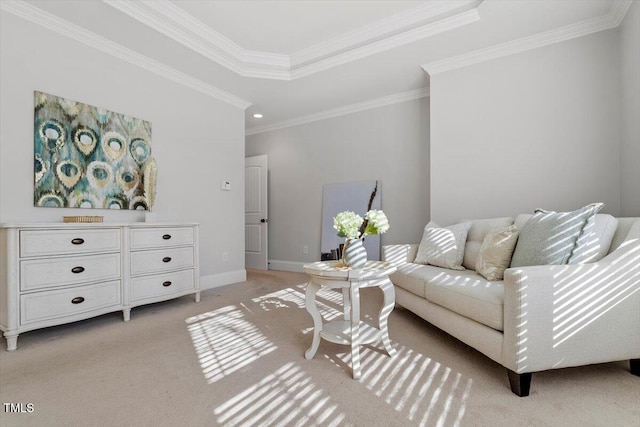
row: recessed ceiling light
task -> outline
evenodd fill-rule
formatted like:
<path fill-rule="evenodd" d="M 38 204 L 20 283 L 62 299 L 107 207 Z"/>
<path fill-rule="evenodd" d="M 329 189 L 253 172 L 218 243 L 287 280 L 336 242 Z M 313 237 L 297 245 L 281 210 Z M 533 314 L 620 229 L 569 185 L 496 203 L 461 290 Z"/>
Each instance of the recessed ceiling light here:
<path fill-rule="evenodd" d="M 263 118 L 263 114 L 259 113 L 254 113 L 252 116 L 255 118 Z"/>

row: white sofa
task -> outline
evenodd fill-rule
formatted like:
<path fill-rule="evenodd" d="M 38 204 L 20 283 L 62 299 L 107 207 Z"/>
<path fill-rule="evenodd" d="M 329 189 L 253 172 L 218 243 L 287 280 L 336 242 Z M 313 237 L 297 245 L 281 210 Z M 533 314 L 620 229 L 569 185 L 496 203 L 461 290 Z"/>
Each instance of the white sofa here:
<path fill-rule="evenodd" d="M 597 214 L 592 237 L 600 237 L 609 227 L 608 246 L 600 248 L 602 258 L 595 262 L 580 264 L 531 266 L 506 269 L 503 281 L 487 281 L 475 271 L 475 263 L 481 243 L 489 231 L 515 222 L 508 218 L 473 220 L 468 231 L 464 254 L 463 271 L 413 263 L 419 245 L 383 245 L 383 259 L 396 265 L 398 270 L 390 277 L 396 289 L 396 303 L 412 312 L 506 367 L 512 391 L 519 396 L 528 396 L 533 372 L 614 361 L 629 360 L 631 373 L 640 376 L 640 218 L 618 218 Z M 515 224 L 519 231 L 531 215 L 522 214 L 516 218 Z"/>

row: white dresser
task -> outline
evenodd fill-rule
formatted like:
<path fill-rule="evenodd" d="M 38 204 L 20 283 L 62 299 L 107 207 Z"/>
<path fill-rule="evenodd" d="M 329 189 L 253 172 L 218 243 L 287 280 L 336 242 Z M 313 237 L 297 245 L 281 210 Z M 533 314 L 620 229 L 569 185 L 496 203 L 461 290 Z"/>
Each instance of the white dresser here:
<path fill-rule="evenodd" d="M 200 299 L 198 225 L 189 223 L 69 224 L 4 224 L 0 226 L 0 329 L 4 332 L 8 350 L 16 350 L 18 334 L 26 331 L 76 321 L 115 311 L 123 311 L 124 320 L 129 321 L 132 307 L 174 298 L 189 294 L 195 294 L 196 303 Z"/>

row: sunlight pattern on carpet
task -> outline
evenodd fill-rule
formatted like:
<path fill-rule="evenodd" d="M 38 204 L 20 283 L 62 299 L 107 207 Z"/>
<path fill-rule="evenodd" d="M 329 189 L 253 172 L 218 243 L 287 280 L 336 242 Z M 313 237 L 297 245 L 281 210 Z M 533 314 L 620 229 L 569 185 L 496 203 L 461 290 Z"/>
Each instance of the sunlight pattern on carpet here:
<path fill-rule="evenodd" d="M 430 358 L 409 348 L 396 345 L 398 355 L 394 358 L 390 358 L 381 352 L 369 350 L 365 348 L 361 351 L 362 381 L 366 388 L 382 399 L 396 411 L 404 415 L 408 420 L 416 422 L 421 426 L 459 426 L 463 418 L 472 387 L 473 380 Z M 349 369 L 351 356 L 348 352 L 340 355 L 326 355 L 335 363 Z"/>
<path fill-rule="evenodd" d="M 253 302 L 259 304 L 262 309 L 266 311 L 270 311 L 280 308 L 294 308 L 305 309 L 305 296 L 306 284 L 301 284 L 291 288 L 284 289 L 252 299 Z M 316 305 L 324 320 L 329 321 L 334 319 L 342 315 L 342 293 L 333 289 L 321 289 L 316 296 Z"/>
<path fill-rule="evenodd" d="M 377 345 L 365 345 L 361 347 L 362 393 L 367 394 L 398 414 L 398 425 L 408 424 L 423 426 L 461 426 L 471 392 L 473 380 L 411 348 L 394 343 L 398 356 L 391 358 Z M 340 402 L 332 400 L 329 391 L 322 389 L 303 365 L 290 361 L 213 409 L 217 424 L 227 427 L 240 426 L 329 426 L 354 425 L 340 408 Z M 237 371 L 277 348 L 259 331 L 260 325 L 251 323 L 250 319 L 257 307 L 267 312 L 305 309 L 304 291 L 306 286 L 302 284 L 253 298 L 247 305 L 231 306 L 188 319 L 189 326 L 207 379 L 211 383 Z M 342 316 L 342 293 L 330 290 L 318 298 L 318 306 L 326 320 Z M 344 352 L 326 354 L 322 357 L 333 363 L 339 370 L 330 374 L 346 375 L 344 381 L 351 381 L 351 353 L 346 346 Z"/>
<path fill-rule="evenodd" d="M 324 426 L 333 427 L 341 424 L 345 415 L 339 411 L 337 405 L 326 392 L 316 386 L 310 376 L 304 372 L 302 368 L 294 363 L 288 363 L 250 387 L 214 409 L 217 422 L 226 427 L 241 426 Z"/>
<path fill-rule="evenodd" d="M 205 313 L 186 319 L 187 327 L 190 334 L 204 374 L 208 383 L 213 383 L 257 360 L 259 358 L 276 350 L 276 346 L 271 343 L 256 325 L 246 320 L 242 308 L 232 305 L 214 311 Z"/>

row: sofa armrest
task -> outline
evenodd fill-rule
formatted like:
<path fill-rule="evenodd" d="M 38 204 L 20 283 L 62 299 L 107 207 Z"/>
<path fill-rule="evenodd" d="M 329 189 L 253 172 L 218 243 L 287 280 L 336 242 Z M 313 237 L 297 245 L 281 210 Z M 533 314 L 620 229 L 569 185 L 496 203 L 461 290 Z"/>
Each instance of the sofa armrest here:
<path fill-rule="evenodd" d="M 640 358 L 640 239 L 633 238 L 626 241 L 616 250 L 596 263 L 576 265 L 535 266 L 506 269 L 504 279 L 504 324 L 503 365 L 516 373 L 525 373 L 557 368 L 629 359 Z"/>
<path fill-rule="evenodd" d="M 382 245 L 382 260 L 390 263 L 394 265 L 398 265 L 406 263 L 410 263 L 414 261 L 417 253 L 418 248 L 419 244 L 396 244 L 392 245 Z"/>

